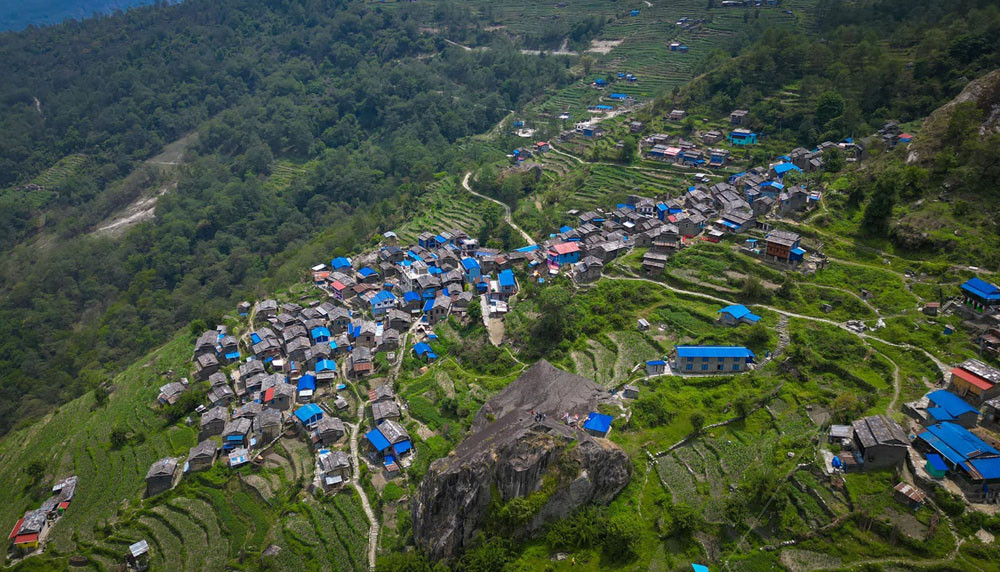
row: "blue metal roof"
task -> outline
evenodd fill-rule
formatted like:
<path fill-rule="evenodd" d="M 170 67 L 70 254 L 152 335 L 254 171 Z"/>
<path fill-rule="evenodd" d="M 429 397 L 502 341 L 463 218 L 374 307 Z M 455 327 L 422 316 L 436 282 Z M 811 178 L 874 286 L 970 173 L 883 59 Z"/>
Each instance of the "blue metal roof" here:
<path fill-rule="evenodd" d="M 742 305 L 736 304 L 738 305 L 731 305 L 723 308 L 718 311 L 718 313 L 727 313 L 733 316 L 734 319 L 739 319 L 752 313 L 746 306 Z"/>
<path fill-rule="evenodd" d="M 325 359 L 317 361 L 315 368 L 317 372 L 325 371 L 330 370 L 336 371 L 337 366 L 334 360 Z"/>
<path fill-rule="evenodd" d="M 409 291 L 404 293 L 403 297 L 405 302 L 419 301 L 421 296 L 414 291 Z"/>
<path fill-rule="evenodd" d="M 947 471 L 948 469 L 947 465 L 944 462 L 940 455 L 933 453 L 928 453 L 926 456 L 927 460 L 931 467 L 939 471 Z"/>
<path fill-rule="evenodd" d="M 481 267 L 477 259 L 471 258 L 463 258 L 461 262 L 464 269 L 467 270 L 478 269 Z"/>
<path fill-rule="evenodd" d="M 316 390 L 316 377 L 310 374 L 306 374 L 299 378 L 297 384 L 297 391 L 310 390 Z"/>
<path fill-rule="evenodd" d="M 744 358 L 751 359 L 754 357 L 754 353 L 746 347 L 738 346 L 676 346 L 677 353 L 678 357 L 689 357 L 730 358 Z"/>
<path fill-rule="evenodd" d="M 516 252 L 520 252 L 524 253 L 531 252 L 535 251 L 539 249 L 539 246 L 536 244 L 532 245 L 530 245 L 523 247 L 515 249 Z"/>
<path fill-rule="evenodd" d="M 294 415 L 303 423 L 307 423 L 322 418 L 323 413 L 321 408 L 312 402 L 301 407 L 294 412 Z"/>
<path fill-rule="evenodd" d="M 382 433 L 376 428 L 365 434 L 365 438 L 374 446 L 376 450 L 381 451 L 388 449 L 391 445 Z"/>
<path fill-rule="evenodd" d="M 791 254 L 794 254 L 800 256 L 804 255 L 806 252 L 805 250 L 799 247 L 797 247 L 790 250 Z"/>
<path fill-rule="evenodd" d="M 383 303 L 392 302 L 396 300 L 396 296 L 390 291 L 382 290 L 370 299 L 371 304 L 374 305 Z"/>
<path fill-rule="evenodd" d="M 428 312 L 433 308 L 434 304 L 434 298 L 430 298 L 424 303 L 423 310 L 424 312 Z"/>
<path fill-rule="evenodd" d="M 430 345 L 424 342 L 421 342 L 414 345 L 414 351 L 419 357 L 432 351 Z"/>
<path fill-rule="evenodd" d="M 513 271 L 508 269 L 506 270 L 502 270 L 498 275 L 498 280 L 501 287 L 514 287 L 516 283 L 515 278 Z"/>
<path fill-rule="evenodd" d="M 978 410 L 970 405 L 957 395 L 949 391 L 943 389 L 932 392 L 927 395 L 928 399 L 953 417 L 957 417 L 964 414 L 972 412 L 978 414 Z"/>
<path fill-rule="evenodd" d="M 968 462 L 985 479 L 1000 479 L 1000 457 L 991 457 L 993 458 L 975 459 Z"/>
<path fill-rule="evenodd" d="M 328 328 L 324 327 L 316 327 L 311 330 L 311 335 L 314 340 L 321 337 L 330 338 L 330 332 Z"/>
<path fill-rule="evenodd" d="M 645 363 L 648 365 L 664 365 L 667 363 L 663 360 L 650 360 Z"/>
<path fill-rule="evenodd" d="M 352 266 L 347 258 L 343 257 L 338 257 L 331 260 L 331 268 L 336 269 L 334 270 Z"/>
<path fill-rule="evenodd" d="M 796 171 L 801 172 L 802 170 L 794 164 L 790 163 L 781 163 L 774 166 L 774 170 L 778 175 L 782 175 L 790 171 Z"/>
<path fill-rule="evenodd" d="M 986 300 L 1000 300 L 1000 290 L 997 286 L 982 280 L 976 277 L 973 277 L 961 285 L 962 289 Z"/>
<path fill-rule="evenodd" d="M 729 228 L 736 229 L 740 228 L 738 227 L 740 226 L 730 221 L 723 219 L 721 221 L 724 225 L 728 227 Z"/>
<path fill-rule="evenodd" d="M 595 431 L 605 434 L 609 431 L 613 418 L 612 416 L 602 414 L 595 412 L 591 412 L 583 425 L 584 429 Z"/>
<path fill-rule="evenodd" d="M 377 274 L 378 273 L 374 270 L 368 267 L 362 267 L 358 272 L 360 275 L 366 278 Z"/>
<path fill-rule="evenodd" d="M 611 93 L 609 97 L 612 99 L 618 100 L 622 100 L 627 99 L 627 95 L 623 93 Z"/>
<path fill-rule="evenodd" d="M 259 335 L 255 332 L 250 335 L 252 343 L 255 344 L 260 343 L 261 339 Z"/>
<path fill-rule="evenodd" d="M 409 440 L 405 440 L 401 442 L 393 445 L 393 450 L 399 455 L 401 455 L 412 448 L 411 442 Z"/>
<path fill-rule="evenodd" d="M 944 456 L 957 464 L 982 455 L 1000 455 L 1000 451 L 994 448 L 977 436 L 958 424 L 943 422 L 938 424 L 929 426 L 925 432 L 917 436 L 927 442 Z"/>
<path fill-rule="evenodd" d="M 240 358 L 240 355 L 238 351 L 234 352 L 232 352 L 225 354 L 225 358 L 229 360 L 236 360 Z"/>

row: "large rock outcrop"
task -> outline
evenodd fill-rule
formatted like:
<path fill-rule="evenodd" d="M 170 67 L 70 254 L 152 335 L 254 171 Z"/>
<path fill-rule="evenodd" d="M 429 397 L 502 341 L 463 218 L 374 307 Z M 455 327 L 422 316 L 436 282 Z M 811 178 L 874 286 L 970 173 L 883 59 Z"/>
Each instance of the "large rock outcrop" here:
<path fill-rule="evenodd" d="M 467 547 L 481 527 L 494 500 L 504 503 L 540 490 L 547 476 L 559 474 L 558 484 L 519 533 L 528 534 L 550 521 L 566 516 L 585 503 L 608 503 L 629 482 L 631 466 L 627 455 L 610 441 L 593 437 L 563 421 L 564 415 L 579 416 L 581 422 L 599 403 L 608 401 L 608 393 L 588 379 L 559 370 L 545 361 L 540 361 L 483 406 L 476 415 L 470 435 L 448 456 L 433 462 L 412 504 L 414 536 L 417 544 L 434 560 L 452 557 Z M 546 419 L 536 422 L 532 412 L 546 414 Z"/>

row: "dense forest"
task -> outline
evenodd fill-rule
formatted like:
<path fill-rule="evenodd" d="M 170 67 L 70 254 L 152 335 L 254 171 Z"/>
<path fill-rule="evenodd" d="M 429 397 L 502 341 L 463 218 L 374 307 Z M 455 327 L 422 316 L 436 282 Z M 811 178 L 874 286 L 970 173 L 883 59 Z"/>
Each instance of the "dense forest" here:
<path fill-rule="evenodd" d="M 753 128 L 765 135 L 784 137 L 808 146 L 823 140 L 838 140 L 846 136 L 871 134 L 890 119 L 904 122 L 922 118 L 959 92 L 968 81 L 1000 66 L 1000 6 L 987 0 L 969 0 L 945 3 L 928 0 L 873 0 L 862 2 L 833 1 L 821 3 L 817 16 L 817 32 L 809 34 L 781 29 L 769 30 L 736 55 L 721 50 L 702 65 L 705 75 L 682 96 L 693 107 L 702 107 L 721 115 L 741 106 L 750 108 Z M 796 88 L 797 98 L 787 99 L 780 95 L 790 87 Z"/>
<path fill-rule="evenodd" d="M 140 8 L 116 16 L 0 36 L 0 65 L 7 73 L 0 90 L 0 187 L 0 248 L 4 252 L 0 273 L 0 431 L 102 382 L 108 374 L 166 339 L 167 335 L 192 319 L 214 320 L 250 291 L 298 278 L 287 263 L 310 261 L 349 251 L 376 231 L 398 223 L 433 175 L 463 161 L 455 141 L 486 129 L 545 89 L 570 81 L 567 59 L 530 57 L 499 41 L 483 51 L 463 51 L 426 32 L 403 10 L 390 12 L 361 2 L 306 0 L 271 2 L 193 0 L 180 5 Z M 139 225 L 121 239 L 91 236 L 95 225 L 152 188 L 177 186 L 158 200 L 155 222 Z M 24 200 L 23 184 L 70 153 L 86 156 L 74 173 L 54 187 L 42 205 Z M 164 144 L 194 133 L 184 168 L 168 172 L 143 166 Z M 282 190 L 266 183 L 270 168 L 280 157 L 312 165 Z"/>

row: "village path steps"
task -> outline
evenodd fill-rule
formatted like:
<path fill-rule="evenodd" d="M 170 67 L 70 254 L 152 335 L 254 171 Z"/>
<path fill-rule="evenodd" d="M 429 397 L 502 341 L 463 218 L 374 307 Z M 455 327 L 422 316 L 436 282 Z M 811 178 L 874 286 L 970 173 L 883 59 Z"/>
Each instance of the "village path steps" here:
<path fill-rule="evenodd" d="M 360 474 L 360 462 L 358 448 L 358 436 L 360 423 L 364 412 L 364 400 L 359 404 L 358 413 L 358 423 L 350 424 L 351 430 L 351 436 L 350 445 L 352 458 L 357 476 L 351 482 L 358 494 L 364 511 L 370 523 L 370 527 L 368 535 L 368 561 L 370 570 L 375 570 L 376 552 L 379 530 L 379 524 L 371 507 L 365 492 L 359 482 Z"/>

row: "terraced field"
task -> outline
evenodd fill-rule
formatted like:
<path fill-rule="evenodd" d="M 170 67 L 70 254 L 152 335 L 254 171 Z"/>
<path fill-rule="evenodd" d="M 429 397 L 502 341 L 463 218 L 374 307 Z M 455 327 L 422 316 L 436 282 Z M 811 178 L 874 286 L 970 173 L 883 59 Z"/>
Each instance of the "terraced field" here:
<path fill-rule="evenodd" d="M 294 178 L 306 174 L 310 168 L 309 164 L 303 164 L 283 159 L 275 162 L 271 167 L 271 173 L 267 180 L 267 186 L 278 191 L 288 188 Z"/>
<path fill-rule="evenodd" d="M 86 159 L 86 154 L 72 154 L 63 158 L 29 182 L 42 187 L 42 189 L 28 190 L 17 190 L 13 188 L 0 189 L 0 196 L 16 194 L 17 200 L 26 202 L 34 208 L 40 208 L 56 195 L 51 187 L 59 184 L 75 173 L 77 169 Z"/>
<path fill-rule="evenodd" d="M 475 197 L 464 191 L 454 177 L 449 177 L 439 181 L 430 187 L 419 199 L 419 207 L 413 210 L 421 215 L 407 222 L 396 231 L 402 243 L 407 244 L 416 243 L 416 236 L 424 231 L 438 232 L 454 229 L 461 229 L 474 236 L 482 223 L 482 214 L 489 203 Z"/>
<path fill-rule="evenodd" d="M 366 570 L 367 522 L 357 496 L 351 492 L 344 492 L 325 502 L 308 501 L 299 503 L 282 520 L 275 540 L 282 549 L 274 561 L 278 568 L 286 570 L 304 570 L 313 567 L 325 570 Z"/>

